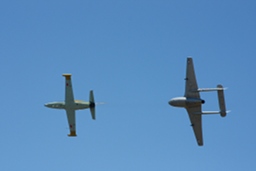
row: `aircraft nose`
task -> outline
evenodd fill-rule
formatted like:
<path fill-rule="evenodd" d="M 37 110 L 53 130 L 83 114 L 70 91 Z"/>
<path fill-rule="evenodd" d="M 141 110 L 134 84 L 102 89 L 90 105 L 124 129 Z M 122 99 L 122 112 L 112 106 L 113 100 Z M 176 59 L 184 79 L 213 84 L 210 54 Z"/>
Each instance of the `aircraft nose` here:
<path fill-rule="evenodd" d="M 50 107 L 48 103 L 47 103 L 43 105 L 46 107 Z"/>
<path fill-rule="evenodd" d="M 180 105 L 180 101 L 182 101 L 178 98 L 172 98 L 169 102 L 170 105 L 176 107 Z"/>
<path fill-rule="evenodd" d="M 169 104 L 169 105 L 173 106 L 173 100 L 172 99 L 168 102 Z"/>

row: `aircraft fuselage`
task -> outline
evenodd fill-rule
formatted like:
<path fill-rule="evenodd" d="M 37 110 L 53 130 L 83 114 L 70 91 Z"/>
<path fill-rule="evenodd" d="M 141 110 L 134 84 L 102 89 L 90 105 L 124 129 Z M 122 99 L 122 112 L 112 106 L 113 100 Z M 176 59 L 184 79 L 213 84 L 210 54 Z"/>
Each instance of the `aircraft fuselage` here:
<path fill-rule="evenodd" d="M 176 107 L 181 107 L 186 108 L 188 107 L 199 106 L 205 103 L 205 101 L 199 98 L 193 98 L 181 97 L 178 97 L 171 99 L 169 102 L 170 105 Z"/>
<path fill-rule="evenodd" d="M 75 102 L 73 103 L 65 104 L 65 102 L 51 102 L 44 105 L 49 108 L 60 109 L 70 109 L 77 110 L 90 108 L 90 103 L 88 102 L 83 101 L 79 100 L 75 100 Z"/>

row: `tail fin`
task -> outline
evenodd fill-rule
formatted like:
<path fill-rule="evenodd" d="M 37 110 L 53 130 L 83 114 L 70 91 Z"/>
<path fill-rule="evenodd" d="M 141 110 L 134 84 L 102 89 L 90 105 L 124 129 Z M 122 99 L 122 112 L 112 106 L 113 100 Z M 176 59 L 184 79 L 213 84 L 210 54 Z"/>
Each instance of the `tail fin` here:
<path fill-rule="evenodd" d="M 95 120 L 96 118 L 95 104 L 93 90 L 92 91 L 91 89 L 89 98 L 90 106 L 90 110 L 92 118 L 93 119 Z"/>

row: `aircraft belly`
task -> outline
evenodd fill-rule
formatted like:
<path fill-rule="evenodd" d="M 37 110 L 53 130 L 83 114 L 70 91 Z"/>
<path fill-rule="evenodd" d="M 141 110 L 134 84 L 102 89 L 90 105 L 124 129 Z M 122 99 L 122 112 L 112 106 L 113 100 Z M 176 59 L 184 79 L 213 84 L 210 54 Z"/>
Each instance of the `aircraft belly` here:
<path fill-rule="evenodd" d="M 202 103 L 203 105 L 204 101 L 204 100 L 197 98 L 187 98 L 186 102 L 186 106 L 188 107 L 192 107 L 201 106 Z"/>
<path fill-rule="evenodd" d="M 90 105 L 81 103 L 77 103 L 76 102 L 75 107 L 76 110 L 89 108 L 89 106 Z"/>

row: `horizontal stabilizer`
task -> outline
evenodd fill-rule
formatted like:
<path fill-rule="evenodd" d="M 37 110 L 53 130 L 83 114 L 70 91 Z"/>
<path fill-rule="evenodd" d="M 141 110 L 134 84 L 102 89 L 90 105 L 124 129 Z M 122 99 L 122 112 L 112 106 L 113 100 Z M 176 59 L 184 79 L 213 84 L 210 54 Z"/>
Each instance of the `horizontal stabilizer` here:
<path fill-rule="evenodd" d="M 96 118 L 96 114 L 95 116 L 96 111 L 95 113 L 95 108 L 90 108 L 91 115 L 93 120 L 97 119 Z"/>
<path fill-rule="evenodd" d="M 90 110 L 92 118 L 94 121 L 96 118 L 95 103 L 93 91 L 91 89 L 89 98 L 90 106 Z"/>
<path fill-rule="evenodd" d="M 221 85 L 217 85 L 217 88 L 221 89 L 217 91 L 219 92 L 217 92 L 218 94 L 218 98 L 220 111 L 220 115 L 223 117 L 227 116 L 226 115 L 226 109 L 224 95 L 223 86 Z"/>

